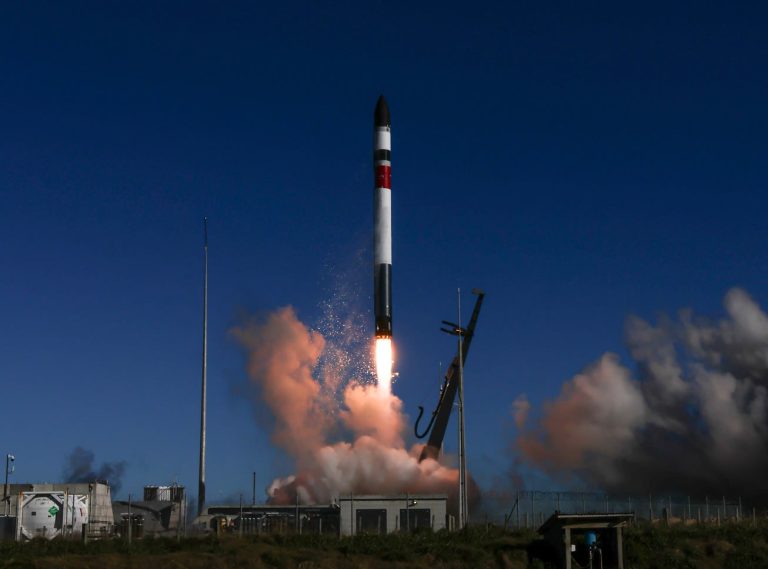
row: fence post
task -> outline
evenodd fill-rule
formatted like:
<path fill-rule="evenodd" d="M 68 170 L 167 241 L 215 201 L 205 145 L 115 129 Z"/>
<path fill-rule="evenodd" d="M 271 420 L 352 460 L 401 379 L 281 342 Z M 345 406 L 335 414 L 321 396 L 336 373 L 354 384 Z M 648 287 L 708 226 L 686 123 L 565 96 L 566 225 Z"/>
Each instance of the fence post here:
<path fill-rule="evenodd" d="M 668 496 L 668 506 L 667 525 L 669 526 L 671 522 L 671 519 L 673 515 L 672 508 L 672 503 L 671 496 Z"/>
<path fill-rule="evenodd" d="M 649 494 L 649 520 L 652 524 L 654 520 L 653 503 L 652 498 L 652 494 Z"/>

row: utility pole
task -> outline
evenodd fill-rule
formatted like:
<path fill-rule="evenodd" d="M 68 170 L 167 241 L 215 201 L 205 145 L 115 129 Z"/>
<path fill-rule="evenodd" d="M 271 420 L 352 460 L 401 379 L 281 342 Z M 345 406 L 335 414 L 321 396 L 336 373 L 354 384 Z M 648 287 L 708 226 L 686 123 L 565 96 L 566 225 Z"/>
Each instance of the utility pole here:
<path fill-rule="evenodd" d="M 458 443 L 459 465 L 458 509 L 458 521 L 459 529 L 463 529 L 469 520 L 466 486 L 467 471 L 466 464 L 465 433 L 464 402 L 464 376 L 463 372 L 464 348 L 464 335 L 468 332 L 461 327 L 461 289 L 457 288 L 457 303 L 458 323 L 442 322 L 451 328 L 441 328 L 442 331 L 457 336 L 458 340 L 458 355 L 454 361 L 458 374 L 458 380 L 456 385 L 458 413 Z M 472 291 L 479 296 L 469 327 L 468 341 L 471 340 L 474 323 L 483 295 L 482 291 Z M 426 448 L 432 443 L 432 435 Z M 448 405 L 452 404 L 449 399 Z M 425 456 L 424 451 L 421 458 Z M 448 383 L 445 388 L 448 389 Z"/>
<path fill-rule="evenodd" d="M 13 472 L 15 468 L 15 456 L 9 453 L 6 456 L 5 478 L 4 487 L 3 500 L 5 504 L 5 514 L 6 518 L 9 514 L 10 497 L 9 492 L 9 487 L 8 480 L 9 474 Z M 18 510 L 18 504 L 17 506 L 17 512 Z"/>
<path fill-rule="evenodd" d="M 129 492 L 128 499 L 128 542 L 129 548 L 132 541 L 132 532 L 133 520 L 131 510 L 131 504 L 132 496 Z"/>
<path fill-rule="evenodd" d="M 204 510 L 206 497 L 205 476 L 206 434 L 206 409 L 207 387 L 207 328 L 208 306 L 208 245 L 207 216 L 204 220 L 204 278 L 203 311 L 203 342 L 202 365 L 201 421 L 200 430 L 199 480 L 198 497 L 198 516 L 202 515 Z"/>
<path fill-rule="evenodd" d="M 297 486 L 295 497 L 295 533 L 298 535 L 301 529 L 300 526 L 300 521 L 299 502 L 300 498 L 299 497 L 298 488 Z"/>
<path fill-rule="evenodd" d="M 457 293 L 458 341 L 459 369 L 458 397 L 459 413 L 459 477 L 460 485 L 459 498 L 460 502 L 459 515 L 460 530 L 468 524 L 469 518 L 467 494 L 467 476 L 466 457 L 465 434 L 464 393 L 463 350 L 463 330 L 461 327 L 461 291 L 458 287 Z"/>

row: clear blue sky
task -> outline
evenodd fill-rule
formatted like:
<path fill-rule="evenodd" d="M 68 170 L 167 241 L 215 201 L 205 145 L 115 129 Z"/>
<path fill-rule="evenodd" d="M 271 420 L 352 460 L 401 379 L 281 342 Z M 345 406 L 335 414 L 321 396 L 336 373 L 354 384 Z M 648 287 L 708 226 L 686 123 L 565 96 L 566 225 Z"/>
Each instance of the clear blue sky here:
<path fill-rule="evenodd" d="M 250 492 L 250 471 L 257 470 L 260 488 L 292 466 L 270 443 L 266 416 L 238 394 L 246 380 L 241 352 L 226 333 L 240 315 L 292 304 L 306 323 L 316 323 L 335 270 L 370 275 L 370 249 L 359 264 L 355 254 L 370 243 L 372 198 L 371 135 L 373 105 L 381 92 L 389 100 L 393 124 L 394 321 L 401 376 L 395 388 L 413 416 L 418 404 L 434 405 L 437 363 L 449 359 L 454 345 L 438 331 L 439 320 L 453 317 L 455 288 L 482 287 L 489 293 L 466 375 L 470 466 L 482 480 L 503 475 L 511 462 L 511 402 L 524 391 L 535 405 L 559 392 L 560 384 L 608 349 L 621 352 L 623 320 L 630 312 L 646 317 L 685 306 L 718 315 L 726 288 L 739 284 L 766 303 L 766 196 L 768 139 L 766 6 L 728 3 L 591 4 L 386 2 L 303 3 L 213 2 L 30 2 L 4 2 L 0 22 L 0 272 L 2 420 L 0 450 L 17 454 L 17 480 L 55 480 L 76 444 L 94 451 L 98 461 L 128 460 L 122 494 L 176 478 L 196 493 L 201 317 L 201 218 L 210 217 L 209 499 Z M 366 309 L 371 291 L 358 291 Z"/>

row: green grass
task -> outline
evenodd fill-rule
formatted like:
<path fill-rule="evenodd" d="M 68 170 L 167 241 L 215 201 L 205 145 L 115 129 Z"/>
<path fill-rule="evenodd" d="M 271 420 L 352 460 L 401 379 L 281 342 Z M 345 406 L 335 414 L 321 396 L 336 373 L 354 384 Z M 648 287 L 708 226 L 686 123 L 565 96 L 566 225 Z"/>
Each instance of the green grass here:
<path fill-rule="evenodd" d="M 337 537 L 312 535 L 258 536 L 239 538 L 233 536 L 190 538 L 179 541 L 172 539 L 137 539 L 130 547 L 121 540 L 102 541 L 86 544 L 64 541 L 35 541 L 27 543 L 0 543 L 0 569 L 107 569 L 222 568 L 254 569 L 273 568 L 297 569 L 413 567 L 434 569 L 462 567 L 524 569 L 545 569 L 551 566 L 537 557 L 542 544 L 534 532 L 506 532 L 498 528 L 473 528 L 467 532 L 420 532 L 409 535 Z M 625 536 L 625 559 L 627 569 L 768 569 L 768 524 L 755 527 L 747 525 L 724 525 L 720 527 L 668 527 L 641 525 L 627 529 Z"/>
<path fill-rule="evenodd" d="M 749 524 L 725 524 L 721 526 L 675 526 L 669 527 L 640 525 L 628 530 L 625 537 L 627 566 L 633 569 L 654 569 L 658 568 L 681 569 L 768 569 L 768 525 L 763 523 L 753 527 Z"/>

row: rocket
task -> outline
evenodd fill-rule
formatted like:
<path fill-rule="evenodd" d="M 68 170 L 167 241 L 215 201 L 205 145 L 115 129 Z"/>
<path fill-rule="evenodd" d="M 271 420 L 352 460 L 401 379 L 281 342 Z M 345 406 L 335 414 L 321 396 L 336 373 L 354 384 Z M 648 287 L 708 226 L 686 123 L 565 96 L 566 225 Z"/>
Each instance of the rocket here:
<path fill-rule="evenodd" d="M 391 152 L 390 113 L 383 95 L 378 98 L 374 114 L 373 153 L 374 177 L 374 298 L 375 332 L 376 338 L 392 338 L 392 302 L 391 293 L 392 271 L 391 175 Z"/>

